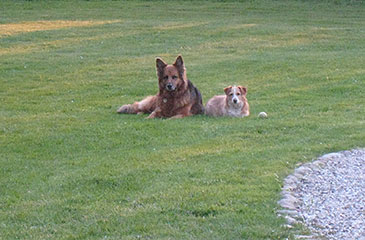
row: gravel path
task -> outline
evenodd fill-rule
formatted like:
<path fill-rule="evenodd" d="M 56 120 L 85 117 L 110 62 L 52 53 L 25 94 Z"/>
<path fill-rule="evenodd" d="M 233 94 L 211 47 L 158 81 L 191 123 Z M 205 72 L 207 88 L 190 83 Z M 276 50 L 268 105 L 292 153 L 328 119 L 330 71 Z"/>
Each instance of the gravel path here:
<path fill-rule="evenodd" d="M 283 197 L 278 203 L 285 209 L 278 212 L 286 217 L 289 226 L 298 223 L 303 223 L 311 232 L 312 236 L 295 236 L 299 239 L 330 239 L 343 240 L 348 239 L 365 240 L 365 149 L 358 149 L 356 150 L 346 151 L 328 154 L 323 156 L 314 162 L 308 163 L 296 169 L 294 173 L 286 178 L 282 193 Z"/>

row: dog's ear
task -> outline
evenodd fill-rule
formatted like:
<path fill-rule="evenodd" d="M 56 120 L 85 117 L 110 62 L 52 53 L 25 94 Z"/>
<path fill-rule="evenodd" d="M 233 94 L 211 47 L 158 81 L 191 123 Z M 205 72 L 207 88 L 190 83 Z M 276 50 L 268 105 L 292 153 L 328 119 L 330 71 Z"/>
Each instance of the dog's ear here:
<path fill-rule="evenodd" d="M 184 76 L 185 68 L 182 56 L 180 54 L 176 59 L 174 63 L 173 62 L 173 66 L 175 66 L 180 74 L 182 75 L 180 76 Z"/>
<path fill-rule="evenodd" d="M 224 87 L 224 91 L 227 96 L 232 88 L 232 86 L 229 86 L 225 88 Z"/>
<path fill-rule="evenodd" d="M 156 58 L 156 63 L 157 75 L 159 78 L 159 79 L 163 77 L 163 73 L 165 68 L 167 65 L 161 58 Z"/>
<path fill-rule="evenodd" d="M 240 90 L 242 95 L 246 96 L 247 92 L 247 88 L 242 86 L 238 86 L 239 90 Z"/>

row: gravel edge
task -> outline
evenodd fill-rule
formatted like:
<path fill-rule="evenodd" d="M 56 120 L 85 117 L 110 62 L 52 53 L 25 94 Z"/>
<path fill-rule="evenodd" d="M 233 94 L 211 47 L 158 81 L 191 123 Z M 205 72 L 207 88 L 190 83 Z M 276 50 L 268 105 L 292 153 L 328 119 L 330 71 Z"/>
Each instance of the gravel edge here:
<path fill-rule="evenodd" d="M 282 198 L 278 202 L 282 209 L 278 211 L 278 215 L 282 216 L 286 219 L 288 228 L 291 228 L 298 224 L 306 226 L 311 232 L 309 235 L 295 235 L 295 239 L 307 239 L 311 240 L 332 238 L 326 234 L 326 232 L 317 227 L 307 224 L 303 216 L 303 202 L 301 190 L 303 182 L 308 182 L 306 178 L 309 176 L 315 176 L 328 167 L 328 164 L 334 161 L 341 162 L 347 161 L 351 155 L 361 154 L 365 154 L 365 149 L 355 149 L 347 151 L 343 151 L 335 153 L 331 153 L 324 155 L 313 161 L 302 165 L 294 170 L 294 173 L 288 176 L 284 179 L 284 183 L 281 194 Z"/>

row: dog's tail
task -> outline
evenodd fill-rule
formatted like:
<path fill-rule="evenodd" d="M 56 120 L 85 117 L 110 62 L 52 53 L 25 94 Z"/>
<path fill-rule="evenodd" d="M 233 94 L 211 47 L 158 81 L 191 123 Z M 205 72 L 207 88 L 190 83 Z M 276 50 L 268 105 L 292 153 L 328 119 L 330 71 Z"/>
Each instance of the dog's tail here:
<path fill-rule="evenodd" d="M 194 86 L 190 80 L 188 80 L 188 89 L 190 90 L 191 94 L 191 99 L 194 103 L 192 107 L 191 112 L 193 114 L 204 114 L 205 110 L 202 100 L 202 96 L 199 90 Z"/>
<path fill-rule="evenodd" d="M 195 87 L 195 89 L 197 96 L 198 101 L 200 106 L 199 107 L 200 111 L 196 114 L 203 114 L 205 113 L 205 109 L 202 101 L 202 96 L 199 90 Z"/>

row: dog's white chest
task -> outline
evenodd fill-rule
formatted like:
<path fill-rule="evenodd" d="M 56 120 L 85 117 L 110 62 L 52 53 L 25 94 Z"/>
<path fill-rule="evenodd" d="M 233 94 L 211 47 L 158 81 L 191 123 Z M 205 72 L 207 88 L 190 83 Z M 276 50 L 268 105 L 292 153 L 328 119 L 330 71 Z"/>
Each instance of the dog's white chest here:
<path fill-rule="evenodd" d="M 242 117 L 242 110 L 239 108 L 231 108 L 227 110 L 227 114 L 228 116 L 237 117 Z"/>

